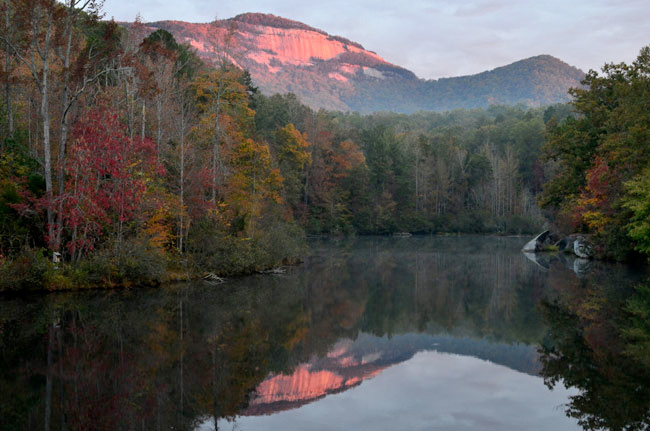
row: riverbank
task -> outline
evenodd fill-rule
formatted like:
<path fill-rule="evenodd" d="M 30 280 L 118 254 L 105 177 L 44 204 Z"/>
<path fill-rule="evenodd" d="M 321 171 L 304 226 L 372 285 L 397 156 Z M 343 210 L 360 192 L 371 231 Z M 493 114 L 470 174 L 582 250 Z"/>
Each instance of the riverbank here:
<path fill-rule="evenodd" d="M 180 254 L 174 251 L 162 251 L 140 241 L 128 241 L 118 249 L 103 249 L 77 262 L 52 262 L 51 253 L 44 249 L 26 248 L 12 258 L 0 260 L 0 292 L 41 291 L 54 291 L 143 287 L 159 286 L 165 283 L 196 280 L 209 276 L 211 278 L 241 276 L 272 269 L 279 266 L 299 263 L 307 252 L 306 242 L 302 236 L 280 240 L 262 242 L 244 238 L 220 238 L 214 240 L 220 244 L 208 253 L 192 253 Z"/>
<path fill-rule="evenodd" d="M 24 249 L 18 254 L 9 259 L 0 260 L 0 292 L 67 291 L 93 289 L 110 289 L 159 286 L 169 283 L 229 277 L 238 277 L 267 271 L 282 266 L 299 264 L 309 252 L 307 241 L 330 240 L 353 240 L 358 237 L 395 237 L 399 238 L 420 237 L 508 237 L 527 238 L 531 236 L 499 232 L 483 234 L 460 232 L 439 232 L 426 234 L 356 235 L 296 235 L 292 237 L 287 235 L 262 242 L 249 239 L 228 237 L 216 239 L 210 243 L 219 244 L 208 252 L 179 254 L 175 251 L 162 251 L 140 241 L 129 240 L 119 249 L 108 249 L 100 250 L 77 262 L 67 262 L 53 263 L 51 253 L 44 249 Z"/>

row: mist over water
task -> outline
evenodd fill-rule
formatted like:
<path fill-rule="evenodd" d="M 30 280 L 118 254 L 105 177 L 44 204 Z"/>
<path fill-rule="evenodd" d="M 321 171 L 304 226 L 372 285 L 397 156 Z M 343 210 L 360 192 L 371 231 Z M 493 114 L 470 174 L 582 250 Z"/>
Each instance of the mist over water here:
<path fill-rule="evenodd" d="M 468 237 L 369 237 L 346 240 L 312 241 L 310 258 L 283 274 L 234 278 L 221 285 L 183 284 L 154 289 L 78 292 L 0 299 L 0 332 L 2 336 L 1 415 L 7 429 L 42 429 L 47 421 L 51 429 L 92 427 L 106 429 L 214 429 L 215 419 L 219 429 L 259 430 L 390 429 L 572 430 L 601 412 L 600 420 L 611 421 L 616 412 L 590 408 L 599 394 L 622 396 L 631 388 L 625 380 L 608 381 L 602 376 L 615 374 L 616 368 L 602 369 L 601 355 L 616 358 L 617 335 L 605 317 L 611 307 L 629 299 L 643 276 L 624 266 L 593 264 L 576 272 L 574 262 L 558 254 L 533 262 L 519 251 L 526 238 Z M 627 373 L 643 386 L 648 373 L 636 362 L 627 363 Z M 598 375 L 598 387 L 566 371 L 582 368 Z M 631 412 L 643 412 L 645 398 L 638 397 Z M 586 304 L 600 301 L 600 308 L 585 316 Z M 579 363 L 573 363 L 576 351 L 583 354 Z"/>

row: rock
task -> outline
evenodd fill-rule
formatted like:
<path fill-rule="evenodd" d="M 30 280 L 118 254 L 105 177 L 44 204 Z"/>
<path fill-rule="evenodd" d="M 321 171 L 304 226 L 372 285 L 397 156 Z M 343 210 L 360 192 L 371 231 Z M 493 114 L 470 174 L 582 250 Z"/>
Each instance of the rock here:
<path fill-rule="evenodd" d="M 532 253 L 530 252 L 523 252 L 524 256 L 532 262 L 533 262 L 537 265 L 542 269 L 547 271 L 550 267 L 550 263 L 548 259 L 547 260 L 543 254 Z"/>
<path fill-rule="evenodd" d="M 590 272 L 592 268 L 592 264 L 590 260 L 582 258 L 578 258 L 574 260 L 573 267 L 575 274 L 579 277 L 584 277 Z"/>
<path fill-rule="evenodd" d="M 557 246 L 559 251 L 569 252 L 573 253 L 575 239 L 571 236 L 567 236 L 558 241 L 555 245 L 556 246 Z"/>
<path fill-rule="evenodd" d="M 580 258 L 587 259 L 593 257 L 593 252 L 592 248 L 589 244 L 584 236 L 579 235 L 575 239 L 573 246 L 574 253 Z"/>
<path fill-rule="evenodd" d="M 208 273 L 203 277 L 205 281 L 211 284 L 220 284 L 222 283 L 226 280 L 218 276 L 213 273 Z"/>
<path fill-rule="evenodd" d="M 523 247 L 522 251 L 528 253 L 532 253 L 540 251 L 543 249 L 545 242 L 548 238 L 550 232 L 548 230 L 541 233 L 536 237 L 530 241 Z"/>

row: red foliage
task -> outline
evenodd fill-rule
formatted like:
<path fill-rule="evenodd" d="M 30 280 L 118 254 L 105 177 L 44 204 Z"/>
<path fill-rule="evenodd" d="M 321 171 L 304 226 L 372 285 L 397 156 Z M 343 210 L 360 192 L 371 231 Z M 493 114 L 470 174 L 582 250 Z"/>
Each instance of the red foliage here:
<path fill-rule="evenodd" d="M 586 173 L 586 186 L 581 190 L 581 194 L 578 200 L 573 213 L 574 224 L 577 226 L 584 222 L 592 231 L 600 231 L 611 221 L 611 217 L 615 212 L 612 206 L 612 200 L 617 194 L 616 188 L 620 182 L 620 178 L 617 172 L 609 167 L 606 160 L 599 156 L 595 158 L 592 168 Z"/>
<path fill-rule="evenodd" d="M 63 226 L 71 237 L 66 246 L 71 254 L 78 250 L 92 250 L 95 243 L 109 226 L 118 231 L 124 223 L 136 218 L 147 183 L 158 173 L 162 173 L 156 162 L 155 145 L 150 139 L 139 137 L 132 139 L 127 136 L 125 126 L 121 124 L 116 114 L 106 108 L 101 107 L 90 111 L 76 124 L 73 133 L 73 141 L 66 166 L 67 181 L 64 195 L 58 198 L 63 200 Z"/>

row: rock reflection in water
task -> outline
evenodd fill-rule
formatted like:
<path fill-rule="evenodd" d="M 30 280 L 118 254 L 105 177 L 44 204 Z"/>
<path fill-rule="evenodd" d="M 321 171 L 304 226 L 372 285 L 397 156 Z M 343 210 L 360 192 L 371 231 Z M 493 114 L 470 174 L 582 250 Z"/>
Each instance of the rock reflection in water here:
<path fill-rule="evenodd" d="M 233 419 L 241 414 L 257 415 L 297 407 L 348 388 L 357 388 L 359 383 L 408 360 L 421 351 L 450 352 L 484 359 L 533 376 L 541 370 L 535 346 L 545 340 L 546 327 L 536 307 L 542 298 L 561 295 L 577 278 L 559 270 L 544 271 L 519 253 L 523 241 L 509 238 L 413 238 L 361 238 L 348 243 L 315 242 L 311 259 L 285 274 L 235 279 L 217 287 L 200 284 L 104 292 L 84 292 L 2 299 L 0 303 L 0 414 L 3 429 L 193 429 L 216 418 Z"/>

